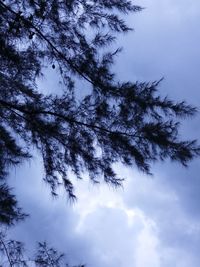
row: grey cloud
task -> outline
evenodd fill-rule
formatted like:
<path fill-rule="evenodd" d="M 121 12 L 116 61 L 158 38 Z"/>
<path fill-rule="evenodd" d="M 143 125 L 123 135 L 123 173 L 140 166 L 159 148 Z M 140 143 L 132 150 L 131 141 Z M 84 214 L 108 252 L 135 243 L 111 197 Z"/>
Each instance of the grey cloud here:
<path fill-rule="evenodd" d="M 199 261 L 200 225 L 198 218 L 187 213 L 187 212 L 184 208 L 182 198 L 176 188 L 173 188 L 163 182 L 162 175 L 157 173 L 153 179 L 149 179 L 148 177 L 141 177 L 141 175 L 136 175 L 130 172 L 129 175 L 130 180 L 127 186 L 127 190 L 125 198 L 126 204 L 131 208 L 136 208 L 142 210 L 146 217 L 152 219 L 155 224 L 156 232 L 155 234 L 159 241 L 158 249 L 161 260 L 161 266 L 170 266 L 169 262 L 178 264 L 174 266 L 188 266 L 183 264 L 183 260 L 184 264 L 189 261 Z"/>

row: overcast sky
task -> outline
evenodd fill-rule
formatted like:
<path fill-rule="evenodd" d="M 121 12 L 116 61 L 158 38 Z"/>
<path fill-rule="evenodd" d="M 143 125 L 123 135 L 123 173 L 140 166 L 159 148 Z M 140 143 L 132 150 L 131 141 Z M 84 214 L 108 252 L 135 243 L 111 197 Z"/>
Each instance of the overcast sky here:
<path fill-rule="evenodd" d="M 199 252 L 200 244 L 200 160 L 194 160 L 187 169 L 169 162 L 153 165 L 154 177 L 144 176 L 135 169 L 126 169 L 118 165 L 118 172 L 127 178 L 123 189 L 115 190 L 104 185 L 95 187 L 86 181 L 77 182 L 76 191 L 79 200 L 72 205 L 67 201 L 63 192 L 57 201 L 52 201 L 49 196 L 49 191 L 46 185 L 41 182 L 41 164 L 36 160 L 28 163 L 15 173 L 11 184 L 15 187 L 21 206 L 32 215 L 26 222 L 19 225 L 13 231 L 18 239 L 26 242 L 31 250 L 34 240 L 42 241 L 46 240 L 61 251 L 65 253 L 70 263 L 85 263 L 89 267 L 193 267 L 200 266 L 200 256 Z M 186 100 L 193 105 L 200 106 L 200 49 L 200 0 L 138 0 L 136 3 L 146 8 L 141 12 L 128 18 L 129 24 L 134 27 L 135 31 L 126 36 L 120 37 L 119 44 L 125 48 L 117 60 L 116 69 L 121 78 L 128 80 L 151 81 L 164 77 L 160 90 L 161 95 L 168 95 L 177 100 Z M 196 118 L 183 124 L 182 131 L 183 136 L 194 138 L 199 138 L 200 128 L 200 113 Z"/>

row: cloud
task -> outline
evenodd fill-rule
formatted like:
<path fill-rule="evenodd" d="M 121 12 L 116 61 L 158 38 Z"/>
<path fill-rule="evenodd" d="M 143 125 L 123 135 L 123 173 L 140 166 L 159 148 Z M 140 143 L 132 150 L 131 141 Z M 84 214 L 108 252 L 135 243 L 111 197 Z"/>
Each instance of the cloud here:
<path fill-rule="evenodd" d="M 30 211 L 31 218 L 14 228 L 11 234 L 17 239 L 25 242 L 28 246 L 29 251 L 33 250 L 36 241 L 47 241 L 61 252 L 65 252 L 67 258 L 71 264 L 87 263 L 87 266 L 103 266 L 107 267 L 122 266 L 126 265 L 128 267 L 137 266 L 144 267 L 147 261 L 143 256 L 145 252 L 148 257 L 148 267 L 153 267 L 158 266 L 159 258 L 157 254 L 157 238 L 154 231 L 154 225 L 153 221 L 147 218 L 140 209 L 126 206 L 124 200 L 125 191 L 119 190 L 117 191 L 104 185 L 97 187 L 93 186 L 86 181 L 84 182 L 79 181 L 76 183 L 77 193 L 79 197 L 78 202 L 73 205 L 67 204 L 65 196 L 61 193 L 61 197 L 53 201 L 49 196 L 49 191 L 43 183 L 43 187 L 38 179 L 41 173 L 41 166 L 36 162 L 23 167 L 21 175 L 17 174 L 22 178 L 16 178 L 16 189 L 19 200 L 26 210 Z"/>
<path fill-rule="evenodd" d="M 125 202 L 128 207 L 140 209 L 148 219 L 154 222 L 155 233 L 158 243 L 156 251 L 160 259 L 160 266 L 171 266 L 172 263 L 179 267 L 186 266 L 188 262 L 199 262 L 199 250 L 198 250 L 200 242 L 200 225 L 199 220 L 196 216 L 192 216 L 184 206 L 184 202 L 187 198 L 187 194 L 181 195 L 175 186 L 173 188 L 173 183 L 168 182 L 162 175 L 163 169 L 162 167 L 162 172 L 157 172 L 152 180 L 151 178 L 133 175 L 131 171 L 127 174 L 129 177 L 129 181 L 125 198 Z M 178 178 L 175 175 L 173 179 Z M 178 177 L 180 183 L 180 177 Z"/>
<path fill-rule="evenodd" d="M 164 95 L 170 95 L 172 98 L 180 100 L 185 99 L 190 103 L 199 106 L 200 95 L 199 90 L 200 83 L 199 76 L 199 30 L 200 22 L 199 24 L 200 3 L 194 0 L 192 4 L 187 1 L 166 1 L 141 1 L 141 5 L 148 7 L 138 16 L 134 17 L 130 20 L 135 26 L 134 38 L 127 37 L 127 44 L 128 49 L 123 54 L 122 61 L 130 59 L 130 54 L 132 54 L 132 60 L 127 69 L 125 76 L 131 77 L 130 69 L 134 74 L 133 78 L 140 80 L 153 80 L 164 76 L 165 80 L 161 85 L 160 92 Z M 199 190 L 200 186 L 199 173 L 199 159 L 189 164 L 188 170 L 172 163 L 158 164 L 153 169 L 154 175 L 153 179 L 142 177 L 135 179 L 133 172 L 128 175 L 134 178 L 127 187 L 128 191 L 126 198 L 126 204 L 130 207 L 136 207 L 142 210 L 146 216 L 151 218 L 155 222 L 157 231 L 157 237 L 160 243 L 158 251 L 161 258 L 161 266 L 195 266 L 199 264 L 198 248 L 200 244 L 199 235 L 199 216 L 200 212 L 199 203 L 200 194 Z M 199 116 L 193 121 L 188 120 L 182 127 L 182 135 L 187 137 L 198 138 L 200 130 L 199 125 Z"/>

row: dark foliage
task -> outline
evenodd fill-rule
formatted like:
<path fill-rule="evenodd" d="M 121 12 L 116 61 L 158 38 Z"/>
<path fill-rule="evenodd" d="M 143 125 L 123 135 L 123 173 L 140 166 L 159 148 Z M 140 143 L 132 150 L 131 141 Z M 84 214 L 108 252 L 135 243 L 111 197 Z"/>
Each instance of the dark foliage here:
<path fill-rule="evenodd" d="M 53 248 L 48 246 L 49 245 L 45 242 L 41 243 L 39 241 L 38 246 L 38 247 L 36 255 L 34 259 L 35 265 L 38 267 L 46 267 L 50 266 L 55 267 L 69 267 L 69 265 L 65 263 L 65 255 L 59 252 Z M 72 266 L 75 267 L 83 267 L 86 265 L 80 265 L 78 266 Z"/>
<path fill-rule="evenodd" d="M 31 258 L 29 258 L 26 254 L 23 243 L 18 241 L 7 239 L 6 235 L 1 232 L 0 233 L 0 253 L 1 257 L 0 262 L 0 267 L 33 267 L 31 266 L 38 267 L 69 267 L 65 260 L 65 255 L 60 253 L 55 249 L 51 247 L 50 248 L 46 242 L 40 243 L 38 243 L 37 249 L 35 254 L 36 255 Z M 80 265 L 78 266 L 72 266 L 75 267 L 83 267 L 86 265 Z"/>
<path fill-rule="evenodd" d="M 52 248 L 48 248 L 46 242 L 42 242 L 44 243 L 38 243 L 38 249 L 37 254 L 35 260 L 36 266 L 41 267 L 45 267 L 52 266 L 59 267 L 61 263 L 63 260 L 64 254 L 59 254 L 56 250 Z"/>
<path fill-rule="evenodd" d="M 10 240 L 6 238 L 6 235 L 1 232 L 0 233 L 0 252 L 2 257 L 1 258 L 0 266 L 5 267 L 9 266 L 10 267 L 28 267 L 27 260 L 25 260 L 24 255 L 24 248 L 23 243 L 14 240 Z"/>
<path fill-rule="evenodd" d="M 123 179 L 117 177 L 113 169 L 113 164 L 119 162 L 129 166 L 135 165 L 144 172 L 150 173 L 150 165 L 153 161 L 162 160 L 169 158 L 184 165 L 195 156 L 199 155 L 200 151 L 195 141 L 183 141 L 179 139 L 179 124 L 177 119 L 194 115 L 197 110 L 183 102 L 176 103 L 169 99 L 159 97 L 157 91 L 159 82 L 146 83 L 134 82 L 120 82 L 111 70 L 114 58 L 118 51 L 112 52 L 105 52 L 105 48 L 115 40 L 115 33 L 124 32 L 131 30 L 119 16 L 119 12 L 126 13 L 141 11 L 140 7 L 133 5 L 131 1 L 101 0 L 94 1 L 80 0 L 69 1 L 59 0 L 44 1 L 40 0 L 0 0 L 0 58 L 1 62 L 0 69 L 0 175 L 3 179 L 10 167 L 30 157 L 31 150 L 33 146 L 39 150 L 43 159 L 45 174 L 44 180 L 51 186 L 52 193 L 56 194 L 57 186 L 62 184 L 70 197 L 74 197 L 73 185 L 69 175 L 71 171 L 80 179 L 83 172 L 87 172 L 92 182 L 99 182 L 103 178 L 106 182 L 116 186 L 121 184 Z M 37 79 L 42 73 L 44 66 L 51 66 L 61 78 L 65 88 L 62 94 L 42 94 L 37 85 Z M 90 93 L 80 100 L 76 96 L 84 87 L 77 87 L 76 78 L 86 80 L 90 86 Z"/>
<path fill-rule="evenodd" d="M 17 207 L 17 201 L 14 195 L 12 194 L 11 193 L 9 188 L 4 184 L 0 185 L 0 225 L 12 225 L 16 222 L 20 220 L 22 220 L 27 216 L 23 213 L 22 213 L 21 209 Z"/>

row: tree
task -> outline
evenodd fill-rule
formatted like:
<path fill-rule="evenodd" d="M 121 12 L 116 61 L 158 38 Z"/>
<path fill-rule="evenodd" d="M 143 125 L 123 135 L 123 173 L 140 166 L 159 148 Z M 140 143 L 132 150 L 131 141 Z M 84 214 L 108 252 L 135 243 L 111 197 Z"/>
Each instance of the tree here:
<path fill-rule="evenodd" d="M 120 13 L 138 12 L 142 8 L 126 0 L 99 0 L 95 1 L 81 0 L 0 0 L 0 126 L 0 225 L 10 226 L 26 217 L 18 207 L 16 198 L 6 184 L 6 177 L 11 167 L 18 165 L 24 160 L 31 158 L 32 148 L 36 148 L 41 154 L 43 161 L 45 173 L 44 180 L 50 185 L 52 194 L 56 195 L 57 186 L 63 185 L 70 199 L 75 197 L 73 185 L 69 175 L 72 171 L 79 179 L 85 171 L 94 183 L 98 183 L 102 180 L 115 186 L 122 185 L 123 179 L 117 176 L 113 168 L 114 163 L 120 162 L 128 166 L 136 165 L 142 171 L 149 174 L 152 162 L 168 158 L 186 165 L 192 159 L 200 154 L 200 149 L 195 141 L 182 141 L 179 137 L 179 119 L 189 116 L 193 116 L 196 112 L 195 108 L 183 102 L 177 103 L 167 98 L 159 97 L 158 90 L 160 81 L 152 82 L 123 82 L 112 72 L 115 57 L 121 50 L 108 51 L 107 47 L 115 42 L 117 33 L 125 33 L 131 30 L 120 17 Z M 24 254 L 23 244 L 17 241 L 6 239 L 6 235 L 0 234 L 0 251 L 6 261 L 9 266 L 30 266 Z M 53 249 L 48 247 L 46 243 L 40 243 L 34 260 L 36 266 L 63 266 L 63 256 Z M 44 72 L 45 67 L 52 68 L 60 78 L 64 90 L 56 94 L 42 93 L 37 82 Z M 80 85 L 79 80 L 88 82 L 87 91 L 82 99 L 76 94 L 85 88 L 85 84 Z"/>
<path fill-rule="evenodd" d="M 27 215 L 23 213 L 22 212 L 21 208 L 18 207 L 18 205 L 17 201 L 15 197 L 11 192 L 10 188 L 5 184 L 1 184 L 0 187 L 0 225 L 8 225 L 8 226 L 12 225 L 17 222 L 24 219 Z"/>
<path fill-rule="evenodd" d="M 48 246 L 47 242 L 40 243 L 40 241 L 37 245 L 37 249 L 35 255 L 31 258 L 28 257 L 25 253 L 24 244 L 21 242 L 13 240 L 7 239 L 5 234 L 1 232 L 0 233 L 0 251 L 3 256 L 1 259 L 0 264 L 1 267 L 8 267 L 6 266 L 13 267 L 32 267 L 30 266 L 39 267 L 69 267 L 69 266 L 65 261 L 65 255 L 59 252 L 53 248 Z M 72 266 L 75 267 L 84 267 L 84 265 L 80 265 L 78 266 Z"/>
<path fill-rule="evenodd" d="M 28 266 L 24 257 L 24 247 L 22 243 L 18 241 L 12 240 L 7 240 L 6 237 L 5 233 L 1 232 L 0 233 L 0 251 L 2 256 L 1 259 L 0 266 L 18 267 L 28 267 Z"/>
<path fill-rule="evenodd" d="M 119 17 L 119 13 L 127 13 L 140 11 L 141 7 L 133 5 L 131 1 L 123 0 L 90 1 L 84 0 L 76 0 L 72 1 L 56 0 L 45 1 L 41 0 L 0 0 L 0 7 L 1 16 L 0 23 L 0 42 L 1 46 L 0 55 L 1 59 L 0 82 L 0 177 L 4 179 L 10 168 L 31 157 L 31 147 L 36 147 L 41 154 L 43 159 L 45 174 L 45 181 L 50 185 L 52 194 L 56 195 L 57 187 L 62 184 L 70 197 L 75 198 L 73 185 L 68 173 L 72 172 L 80 179 L 83 172 L 87 172 L 92 182 L 99 183 L 103 177 L 104 181 L 113 185 L 120 185 L 124 179 L 117 177 L 112 164 L 119 162 L 129 166 L 135 165 L 146 173 L 150 173 L 150 166 L 152 162 L 168 158 L 186 165 L 188 161 L 200 154 L 200 149 L 195 141 L 183 141 L 179 139 L 179 118 L 195 115 L 196 109 L 184 102 L 176 103 L 169 99 L 160 97 L 157 92 L 159 81 L 149 83 L 141 82 L 121 82 L 111 70 L 115 55 L 120 51 L 105 52 L 105 47 L 114 42 L 116 33 L 129 31 L 130 29 L 123 20 Z M 43 94 L 37 86 L 37 79 L 42 75 L 44 66 L 50 66 L 57 71 L 63 81 L 64 91 L 60 94 Z M 77 99 L 77 90 L 83 90 L 77 87 L 76 79 L 86 80 L 90 86 L 90 92 L 82 99 Z"/>

